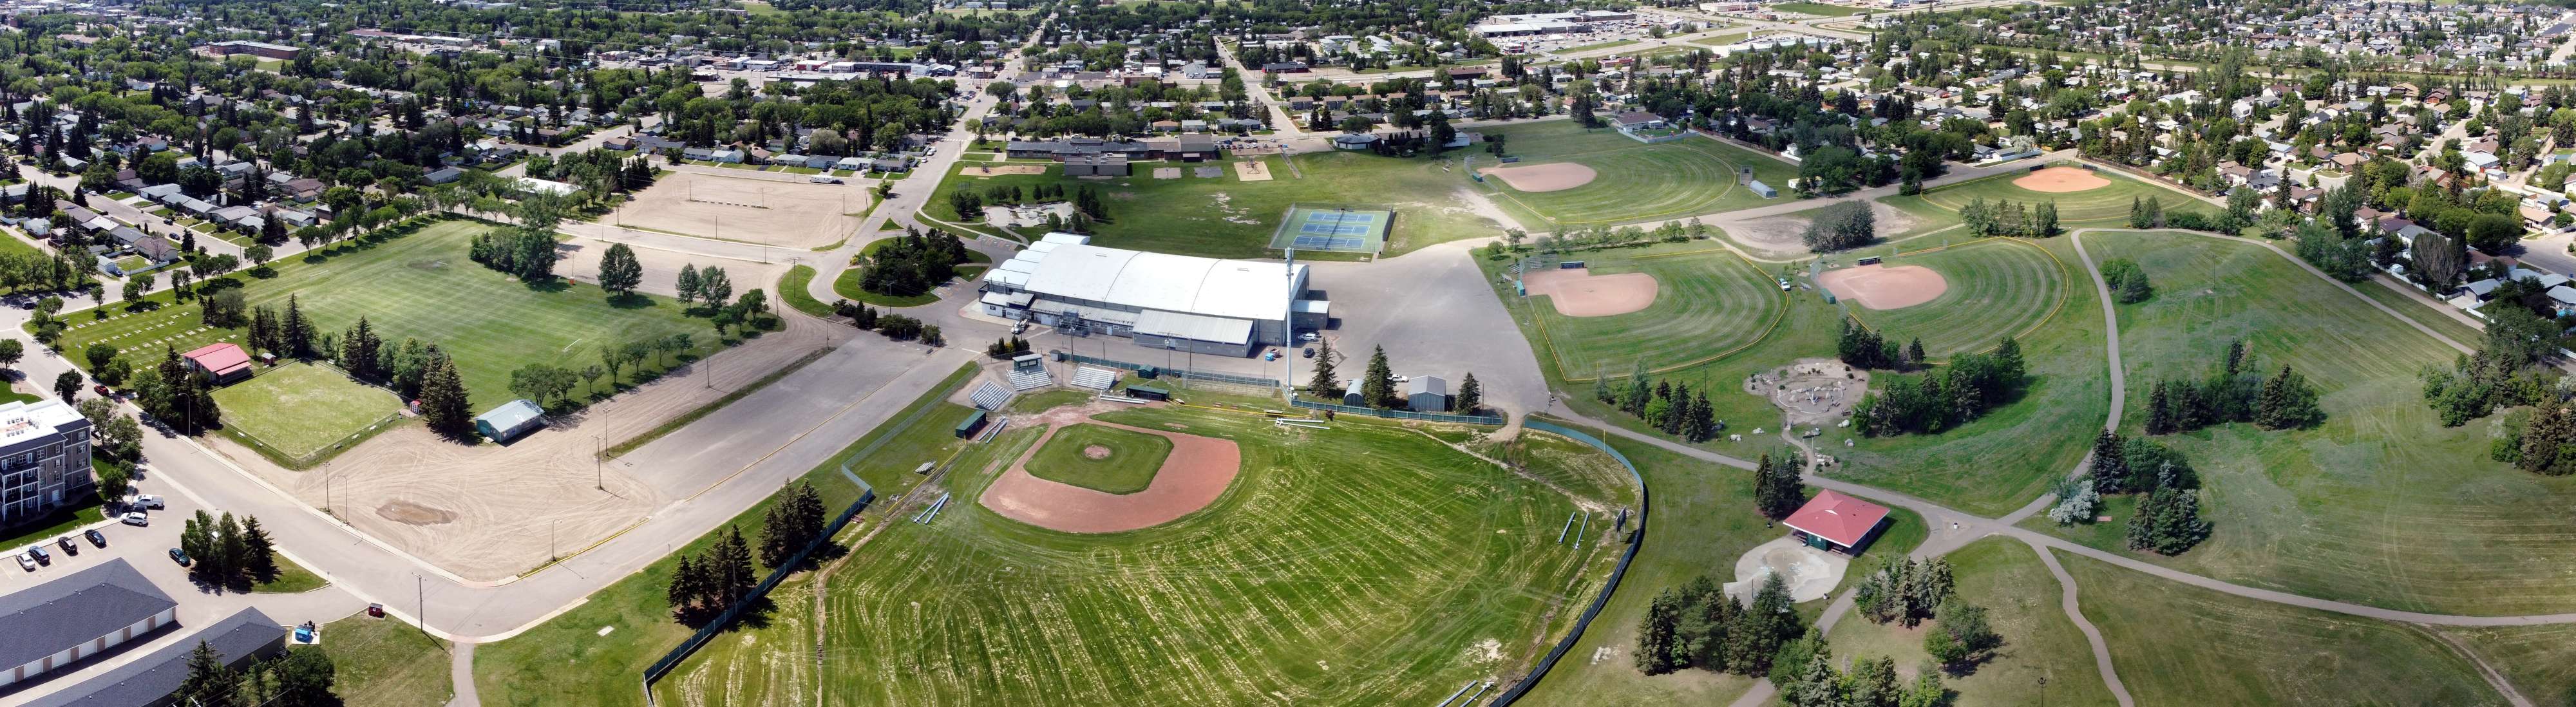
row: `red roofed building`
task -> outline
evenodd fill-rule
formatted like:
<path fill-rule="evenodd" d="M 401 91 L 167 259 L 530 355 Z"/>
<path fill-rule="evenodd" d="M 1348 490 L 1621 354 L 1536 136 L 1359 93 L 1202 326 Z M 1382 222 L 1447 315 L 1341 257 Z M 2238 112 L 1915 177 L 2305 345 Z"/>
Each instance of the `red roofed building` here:
<path fill-rule="evenodd" d="M 187 366 L 207 376 L 218 385 L 248 378 L 252 372 L 252 361 L 246 351 L 236 344 L 228 343 L 215 343 L 185 353 L 180 355 Z"/>
<path fill-rule="evenodd" d="M 1802 540 L 1812 547 L 1856 555 L 1880 530 L 1889 512 L 1886 507 L 1854 498 L 1826 489 L 1783 521 Z"/>

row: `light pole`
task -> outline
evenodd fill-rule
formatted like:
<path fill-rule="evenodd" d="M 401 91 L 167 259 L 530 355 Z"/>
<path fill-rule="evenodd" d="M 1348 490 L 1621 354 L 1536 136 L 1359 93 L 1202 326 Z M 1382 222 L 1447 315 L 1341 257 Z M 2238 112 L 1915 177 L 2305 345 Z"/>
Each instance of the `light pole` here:
<path fill-rule="evenodd" d="M 604 492 L 604 434 L 594 434 L 595 443 L 595 488 Z"/>

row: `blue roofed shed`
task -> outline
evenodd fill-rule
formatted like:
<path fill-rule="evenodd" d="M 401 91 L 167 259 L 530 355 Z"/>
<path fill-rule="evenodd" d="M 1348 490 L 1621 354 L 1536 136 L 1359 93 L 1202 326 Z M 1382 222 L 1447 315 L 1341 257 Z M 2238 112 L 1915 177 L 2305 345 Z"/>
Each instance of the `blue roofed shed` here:
<path fill-rule="evenodd" d="M 482 435 L 497 442 L 506 443 L 543 426 L 543 409 L 535 403 L 522 399 L 512 401 L 480 415 L 475 420 L 476 427 Z"/>

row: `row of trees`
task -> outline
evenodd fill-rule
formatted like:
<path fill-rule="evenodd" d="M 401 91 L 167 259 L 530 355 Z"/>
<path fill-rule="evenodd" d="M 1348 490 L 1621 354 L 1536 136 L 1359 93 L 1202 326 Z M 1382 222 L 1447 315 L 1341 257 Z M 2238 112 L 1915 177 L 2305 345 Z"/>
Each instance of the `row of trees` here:
<path fill-rule="evenodd" d="M 757 551 L 745 540 L 738 527 L 728 526 L 724 535 L 702 552 L 680 554 L 666 591 L 666 606 L 677 620 L 692 626 L 701 626 L 748 596 L 761 578 L 753 562 L 774 569 L 784 567 L 800 552 L 822 539 L 829 519 L 818 492 L 810 483 L 798 483 L 766 508 Z"/>
<path fill-rule="evenodd" d="M 2061 233 L 2058 211 L 2053 200 L 2027 205 L 2006 199 L 1990 204 L 1981 195 L 1959 211 L 1966 230 L 1974 237 L 2012 236 L 2035 237 L 2053 237 Z"/>
<path fill-rule="evenodd" d="M 1853 407 L 1854 427 L 1865 436 L 1887 436 L 1910 433 L 1936 433 L 1978 418 L 1988 410 L 2016 399 L 2028 381 L 2017 342 L 2009 338 L 1991 354 L 1964 353 L 1953 356 L 1946 366 L 1914 376 L 1892 375 L 1883 392 L 1870 394 Z"/>
<path fill-rule="evenodd" d="M 180 541 L 180 550 L 193 560 L 190 569 L 191 578 L 206 585 L 238 589 L 245 589 L 254 584 L 275 579 L 279 573 L 273 540 L 260 525 L 256 517 L 247 516 L 237 519 L 229 512 L 216 516 L 199 509 L 185 523 Z"/>
<path fill-rule="evenodd" d="M 935 229 L 926 235 L 907 225 L 905 235 L 875 245 L 862 257 L 867 261 L 861 272 L 861 288 L 871 293 L 907 297 L 922 295 L 951 280 L 955 274 L 955 266 L 969 261 L 970 256 L 962 240 L 952 234 Z"/>
<path fill-rule="evenodd" d="M 926 323 L 905 315 L 890 313 L 881 313 L 868 306 L 843 300 L 836 300 L 833 305 L 836 314 L 849 318 L 854 327 L 863 330 L 875 331 L 890 340 L 900 341 L 917 339 L 928 345 L 936 346 L 944 345 L 944 334 L 939 326 Z"/>
<path fill-rule="evenodd" d="M 2242 341 L 2231 341 L 2220 366 L 2204 379 L 2175 378 L 2158 381 L 2151 390 L 2146 411 L 2145 430 L 2150 436 L 2197 430 L 2211 425 L 2235 422 L 2251 422 L 2266 429 L 2307 428 L 2322 422 L 2325 416 L 2313 385 L 2286 364 L 2268 378 L 2257 373 Z"/>
<path fill-rule="evenodd" d="M 226 657 L 201 638 L 185 660 L 187 675 L 173 695 L 174 704 L 196 707 L 339 707 L 344 701 L 332 691 L 336 682 L 336 665 L 321 646 L 298 647 L 236 671 L 228 666 Z"/>
<path fill-rule="evenodd" d="M 2485 339 L 2474 353 L 2458 358 L 2449 370 L 2429 366 L 2421 373 L 2423 397 L 2447 427 L 2458 426 L 2498 408 L 2536 404 L 2549 400 L 2552 393 L 2535 369 L 2557 347 L 2561 334 L 2558 325 L 2519 307 L 2489 307 Z"/>
<path fill-rule="evenodd" d="M 1757 677 L 1770 672 L 1780 648 L 1808 631 L 1803 618 L 1794 610 L 1784 578 L 1775 573 L 1767 574 L 1747 607 L 1706 576 L 1697 577 L 1679 587 L 1668 587 L 1654 597 L 1640 623 L 1634 664 L 1648 675 L 1662 675 L 1692 668 Z"/>
<path fill-rule="evenodd" d="M 1934 558 L 1918 565 L 1910 558 L 1899 559 L 1865 576 L 1854 589 L 1855 608 L 1861 615 L 1874 623 L 1884 624 L 1893 622 L 1909 628 L 1933 617 L 1940 606 L 1955 596 L 1955 585 L 1952 568 L 1946 559 Z"/>
<path fill-rule="evenodd" d="M 1842 321 L 1837 343 L 1837 357 L 1849 365 L 1866 369 L 1889 370 L 1911 370 L 1927 364 L 1926 353 L 1919 338 L 1912 340 L 1909 344 L 1902 346 L 1878 332 L 1859 325 L 1853 320 L 1847 318 Z"/>
<path fill-rule="evenodd" d="M 1641 366 L 1625 379 L 1604 379 L 1595 386 L 1595 399 L 1639 418 L 1664 433 L 1677 436 L 1691 442 L 1701 442 L 1713 439 L 1725 429 L 1725 422 L 1715 419 L 1713 408 L 1704 390 L 1694 391 L 1687 382 L 1653 379 Z"/>
<path fill-rule="evenodd" d="M 2198 494 L 2199 478 L 2187 459 L 2170 449 L 2143 439 L 2128 439 L 2107 430 L 2098 435 L 2090 456 L 2091 466 L 2087 475 L 2067 481 L 2057 492 L 2059 502 L 2047 513 L 2051 520 L 2061 525 L 2090 524 L 2098 518 L 2105 496 L 2135 494 L 2139 500 L 2124 532 L 2130 549 L 2153 551 L 2170 556 L 2187 551 L 2211 535 L 2212 525 L 2200 515 Z"/>

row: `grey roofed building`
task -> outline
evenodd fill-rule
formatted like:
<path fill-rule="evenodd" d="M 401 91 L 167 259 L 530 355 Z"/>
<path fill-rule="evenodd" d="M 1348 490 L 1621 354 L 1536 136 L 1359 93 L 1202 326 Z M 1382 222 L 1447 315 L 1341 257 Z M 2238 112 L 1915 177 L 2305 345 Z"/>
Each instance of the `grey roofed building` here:
<path fill-rule="evenodd" d="M 187 659 L 201 641 L 213 649 L 229 667 L 237 669 L 254 659 L 283 653 L 286 645 L 286 628 L 255 608 L 245 608 L 197 632 L 191 639 L 172 642 L 113 670 L 28 703 L 26 707 L 162 707 L 180 703 L 175 694 L 189 674 Z"/>
<path fill-rule="evenodd" d="M 464 170 L 456 166 L 447 166 L 424 174 L 425 181 L 431 184 L 444 184 L 456 181 L 462 177 Z"/>
<path fill-rule="evenodd" d="M 175 623 L 177 604 L 123 559 L 115 558 L 60 578 L 0 596 L 0 633 L 10 637 L 0 643 L 0 685 L 15 685 Z"/>
<path fill-rule="evenodd" d="M 1448 385 L 1444 379 L 1434 376 L 1419 376 L 1409 379 L 1405 385 L 1405 398 L 1409 409 L 1419 412 L 1447 412 L 1451 407 Z"/>

